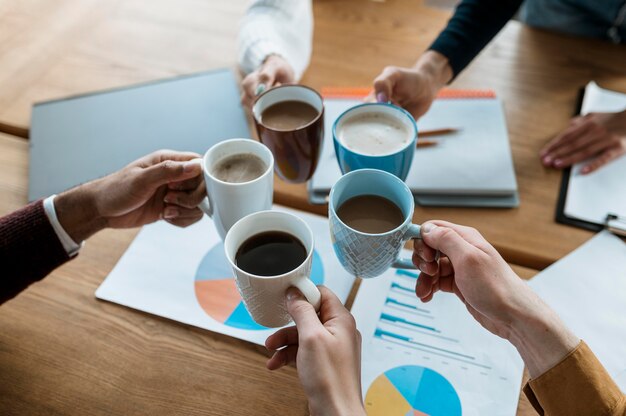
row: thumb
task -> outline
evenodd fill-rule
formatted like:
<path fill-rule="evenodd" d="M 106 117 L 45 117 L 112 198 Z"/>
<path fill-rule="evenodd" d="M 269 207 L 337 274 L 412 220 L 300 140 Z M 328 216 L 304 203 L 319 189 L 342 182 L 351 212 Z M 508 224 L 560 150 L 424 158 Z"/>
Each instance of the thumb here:
<path fill-rule="evenodd" d="M 261 84 L 265 84 L 267 90 L 268 89 L 274 86 L 276 76 L 274 67 L 265 66 L 260 70 L 258 78 L 258 83 L 257 85 Z"/>
<path fill-rule="evenodd" d="M 322 325 L 313 306 L 306 299 L 299 290 L 291 286 L 286 293 L 286 303 L 288 312 L 293 319 L 299 332 L 301 335 L 313 330 L 320 328 Z"/>
<path fill-rule="evenodd" d="M 149 167 L 145 168 L 139 173 L 140 177 L 140 182 L 142 186 L 151 187 L 157 187 L 172 182 L 181 181 L 195 177 L 201 173 L 201 166 L 198 159 L 187 161 L 183 161 L 165 160 Z"/>
<path fill-rule="evenodd" d="M 377 102 L 385 102 L 392 101 L 393 95 L 393 90 L 396 82 L 397 72 L 395 69 L 388 67 L 383 70 L 383 71 L 374 81 L 374 93 Z"/>
<path fill-rule="evenodd" d="M 439 251 L 448 256 L 454 266 L 457 263 L 461 261 L 463 255 L 470 251 L 472 251 L 475 247 L 464 239 L 456 230 L 445 226 L 438 226 L 433 223 L 427 223 L 422 226 L 421 231 L 423 241 L 429 246 Z"/>

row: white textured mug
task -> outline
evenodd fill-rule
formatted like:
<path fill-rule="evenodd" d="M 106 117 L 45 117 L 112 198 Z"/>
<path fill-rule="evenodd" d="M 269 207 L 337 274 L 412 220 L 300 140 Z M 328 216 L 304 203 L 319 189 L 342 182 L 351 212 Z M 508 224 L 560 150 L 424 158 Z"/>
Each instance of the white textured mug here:
<path fill-rule="evenodd" d="M 266 146 L 254 140 L 237 138 L 223 141 L 214 145 L 209 149 L 201 160 L 207 192 L 207 198 L 198 206 L 213 220 L 220 237 L 224 239 L 229 229 L 239 220 L 249 214 L 256 212 L 270 209 L 273 201 L 273 179 L 274 159 L 272 154 Z M 211 171 L 212 167 L 219 161 L 228 156 L 247 153 L 253 154 L 261 159 L 267 167 L 265 172 L 255 179 L 247 182 L 237 183 L 224 182 L 214 176 Z"/>
<path fill-rule="evenodd" d="M 293 286 L 299 289 L 310 303 L 319 311 L 321 301 L 321 295 L 315 284 L 309 279 L 312 266 L 314 243 L 312 231 L 304 221 L 293 214 L 277 211 L 263 211 L 246 216 L 233 225 L 226 236 L 224 244 L 226 257 L 233 270 L 239 292 L 247 309 L 254 321 L 266 327 L 280 327 L 291 323 L 291 318 L 287 311 L 285 300 L 285 294 L 288 288 Z M 268 231 L 279 231 L 287 233 L 297 238 L 304 246 L 307 252 L 307 256 L 303 263 L 291 271 L 280 275 L 270 276 L 260 276 L 249 273 L 239 268 L 236 263 L 236 254 L 241 245 L 252 236 Z"/>

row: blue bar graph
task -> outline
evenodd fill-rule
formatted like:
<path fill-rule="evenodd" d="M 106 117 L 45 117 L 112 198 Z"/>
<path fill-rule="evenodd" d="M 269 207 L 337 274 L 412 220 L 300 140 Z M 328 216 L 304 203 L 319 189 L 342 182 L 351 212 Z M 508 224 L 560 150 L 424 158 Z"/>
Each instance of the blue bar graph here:
<path fill-rule="evenodd" d="M 405 270 L 399 269 L 400 270 L 396 270 L 396 274 L 399 275 L 405 276 L 417 279 L 419 277 L 419 273 L 411 272 Z"/>
<path fill-rule="evenodd" d="M 385 304 L 392 304 L 400 306 L 419 311 L 425 313 L 429 313 L 429 311 L 424 309 L 418 308 L 417 306 L 401 302 L 395 299 L 387 297 Z"/>
<path fill-rule="evenodd" d="M 384 336 L 396 339 L 407 342 L 411 344 L 431 349 L 455 356 L 460 357 L 471 360 L 475 360 L 475 357 L 459 353 L 445 349 L 413 341 L 412 338 L 394 333 L 377 328 L 375 332 L 375 337 L 382 338 Z"/>
<path fill-rule="evenodd" d="M 404 286 L 397 283 L 393 282 L 391 286 L 391 290 L 396 289 L 411 293 L 412 294 L 414 294 L 415 290 L 414 288 L 408 288 Z"/>
<path fill-rule="evenodd" d="M 402 323 L 416 327 L 428 330 L 439 333 L 440 331 L 432 327 L 416 323 L 403 318 L 383 313 L 380 318 L 382 320 L 390 322 L 395 322 Z"/>

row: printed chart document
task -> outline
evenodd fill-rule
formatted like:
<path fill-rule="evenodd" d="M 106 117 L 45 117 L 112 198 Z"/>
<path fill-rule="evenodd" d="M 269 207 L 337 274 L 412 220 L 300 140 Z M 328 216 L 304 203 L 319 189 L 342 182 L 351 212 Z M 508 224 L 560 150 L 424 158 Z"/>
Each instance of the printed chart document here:
<path fill-rule="evenodd" d="M 565 323 L 575 334 L 586 342 L 624 393 L 626 393 L 626 244 L 616 236 L 607 231 L 603 231 L 568 255 L 533 278 L 529 284 L 559 315 Z"/>
<path fill-rule="evenodd" d="M 606 215 L 610 213 L 626 217 L 626 157 L 620 157 L 595 172 L 585 175 L 580 173 L 581 168 L 589 161 L 582 162 L 573 166 L 568 186 L 566 202 L 564 211 L 567 216 L 598 224 L 604 224 Z M 600 88 L 594 81 L 586 86 L 582 107 L 581 114 L 586 114 L 592 112 L 614 112 L 626 109 L 626 94 L 616 92 Z"/>
<path fill-rule="evenodd" d="M 262 345 L 267 337 L 277 330 L 266 328 L 254 322 L 243 304 L 237 289 L 231 268 L 226 259 L 223 245 L 211 220 L 207 217 L 187 228 L 179 228 L 162 221 L 144 227 L 115 267 L 96 292 L 96 297 L 146 312 Z M 275 206 L 275 209 L 292 213 L 305 220 L 313 232 L 315 241 L 311 278 L 317 284 L 323 284 L 331 288 L 344 303 L 355 279 L 344 270 L 336 258 L 330 239 L 328 220 L 323 217 Z"/>
<path fill-rule="evenodd" d="M 362 367 L 362 380 L 364 403 L 369 416 L 442 415 L 449 416 L 472 415 L 515 415 L 522 381 L 523 363 L 514 347 L 504 340 L 488 332 L 473 319 L 463 304 L 454 294 L 437 293 L 429 303 L 422 303 L 416 296 L 414 290 L 417 279 L 417 272 L 391 269 L 380 277 L 363 281 L 352 309 L 363 338 Z"/>

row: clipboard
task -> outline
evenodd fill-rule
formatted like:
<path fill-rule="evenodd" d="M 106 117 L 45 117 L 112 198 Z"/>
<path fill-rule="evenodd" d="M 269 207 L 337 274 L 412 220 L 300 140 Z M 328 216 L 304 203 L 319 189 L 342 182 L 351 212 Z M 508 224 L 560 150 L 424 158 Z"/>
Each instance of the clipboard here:
<path fill-rule="evenodd" d="M 570 180 L 572 173 L 572 167 L 570 166 L 563 170 L 555 215 L 555 221 L 558 223 L 572 226 L 596 232 L 606 229 L 617 235 L 626 236 L 626 217 L 608 212 L 603 223 L 592 222 L 569 216 L 565 213 L 565 209 Z M 586 87 L 581 87 L 578 94 L 576 108 L 573 116 L 579 115 L 582 110 L 583 101 L 585 96 Z"/>

